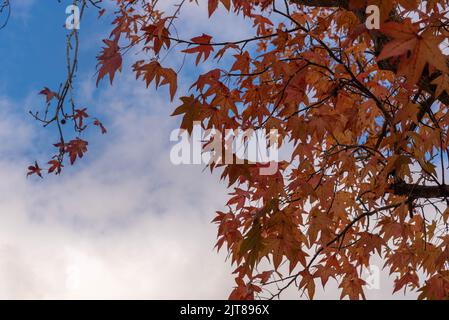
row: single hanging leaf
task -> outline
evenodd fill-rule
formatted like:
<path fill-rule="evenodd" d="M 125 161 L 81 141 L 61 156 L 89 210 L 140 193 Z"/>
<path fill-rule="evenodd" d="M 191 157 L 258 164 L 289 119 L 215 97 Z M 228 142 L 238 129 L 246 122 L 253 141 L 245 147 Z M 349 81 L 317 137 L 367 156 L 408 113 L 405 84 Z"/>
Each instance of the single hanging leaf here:
<path fill-rule="evenodd" d="M 106 39 L 102 41 L 106 44 L 106 47 L 103 47 L 102 53 L 97 57 L 98 61 L 98 64 L 100 67 L 96 84 L 98 86 L 99 82 L 104 76 L 109 75 L 111 85 L 114 79 L 116 71 L 121 71 L 122 63 L 122 57 L 119 51 L 119 47 L 116 41 Z"/>
<path fill-rule="evenodd" d="M 28 167 L 29 173 L 28 171 L 27 176 L 33 175 L 35 174 L 39 176 L 40 178 L 44 178 L 42 176 L 42 170 L 39 166 L 37 162 L 35 162 L 35 164 L 31 166 Z"/>
<path fill-rule="evenodd" d="M 181 51 L 189 54 L 193 54 L 198 53 L 198 55 L 196 61 L 196 65 L 198 65 L 201 60 L 201 57 L 204 56 L 204 61 L 206 61 L 210 55 L 210 53 L 214 51 L 214 47 L 210 45 L 212 37 L 208 35 L 204 34 L 201 36 L 190 39 L 195 44 L 197 44 L 197 46 Z"/>

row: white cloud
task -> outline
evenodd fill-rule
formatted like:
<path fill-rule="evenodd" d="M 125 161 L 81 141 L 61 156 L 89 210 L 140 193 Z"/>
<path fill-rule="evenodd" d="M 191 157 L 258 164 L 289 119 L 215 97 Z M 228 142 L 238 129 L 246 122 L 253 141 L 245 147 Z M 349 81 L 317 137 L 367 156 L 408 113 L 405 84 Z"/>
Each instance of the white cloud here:
<path fill-rule="evenodd" d="M 0 298 L 225 298 L 232 283 L 231 269 L 224 261 L 224 257 L 213 252 L 216 228 L 210 223 L 216 210 L 225 202 L 226 191 L 213 176 L 202 172 L 202 166 L 174 167 L 169 161 L 169 126 L 176 123 L 166 115 L 154 114 L 147 105 L 151 92 L 140 87 L 140 93 L 125 95 L 128 89 L 133 90 L 135 82 L 131 79 L 110 90 L 100 100 L 106 104 L 113 120 L 109 139 L 93 141 L 89 154 L 89 165 L 81 164 L 70 169 L 61 177 L 38 180 L 25 178 L 27 155 L 20 161 L 0 161 L 0 168 L 0 283 Z M 0 139 L 8 138 L 13 120 L 4 118 L 0 122 Z M 104 150 L 94 148 L 100 144 L 106 144 Z M 19 129 L 15 133 L 26 135 Z M 207 282 L 202 279 L 207 274 Z"/>

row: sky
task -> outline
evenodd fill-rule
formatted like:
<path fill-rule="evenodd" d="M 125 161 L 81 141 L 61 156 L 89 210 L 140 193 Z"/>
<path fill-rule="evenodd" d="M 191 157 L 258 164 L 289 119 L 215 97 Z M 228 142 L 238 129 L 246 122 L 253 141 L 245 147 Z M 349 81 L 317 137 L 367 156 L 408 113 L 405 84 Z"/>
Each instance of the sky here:
<path fill-rule="evenodd" d="M 83 138 L 89 139 L 89 150 L 86 156 L 73 167 L 68 167 L 60 177 L 26 178 L 26 167 L 35 160 L 48 159 L 55 136 L 51 129 L 44 129 L 28 115 L 28 111 L 42 108 L 45 100 L 37 94 L 44 87 L 56 88 L 65 76 L 65 8 L 71 1 L 41 0 L 12 0 L 12 14 L 8 26 L 0 34 L 0 299 L 226 299 L 234 285 L 231 266 L 224 252 L 215 252 L 216 228 L 211 222 L 216 210 L 223 210 L 229 190 L 216 174 L 211 174 L 200 165 L 173 165 L 170 161 L 170 132 L 179 127 L 179 119 L 170 116 L 177 104 L 170 102 L 166 91 L 149 89 L 130 72 L 129 64 L 136 56 L 126 57 L 122 74 L 118 74 L 112 87 L 105 80 L 96 88 L 96 57 L 109 30 L 110 14 L 99 21 L 95 12 L 87 12 L 86 20 L 81 21 L 79 67 L 76 83 L 76 99 L 79 105 L 87 106 L 90 113 L 100 118 L 108 129 L 108 135 L 102 136 L 92 129 Z M 219 10 L 213 24 L 207 19 L 207 7 L 191 4 L 183 12 L 183 18 L 178 25 L 179 37 L 190 38 L 204 32 L 221 39 L 238 39 L 251 33 L 251 24 Z M 391 283 L 381 271 L 380 288 L 367 292 L 368 298 L 414 298 L 411 294 L 391 296 Z M 180 92 L 186 92 L 193 78 L 188 61 L 180 80 Z M 335 283 L 325 292 L 318 290 L 316 297 L 326 299 L 339 298 Z M 285 293 L 284 298 L 302 298 L 295 288 Z M 174 66 L 181 62 L 174 57 L 167 57 Z M 174 1 L 163 1 L 168 11 Z"/>

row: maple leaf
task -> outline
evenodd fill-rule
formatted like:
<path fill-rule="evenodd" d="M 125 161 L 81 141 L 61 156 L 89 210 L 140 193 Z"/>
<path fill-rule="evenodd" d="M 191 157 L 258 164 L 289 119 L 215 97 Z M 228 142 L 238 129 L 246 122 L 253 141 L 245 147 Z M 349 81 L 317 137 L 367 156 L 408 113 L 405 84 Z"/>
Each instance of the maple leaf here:
<path fill-rule="evenodd" d="M 381 28 L 381 32 L 394 39 L 386 44 L 377 59 L 382 60 L 392 57 L 402 55 L 412 50 L 416 46 L 417 38 L 417 34 L 419 30 L 418 26 L 416 24 L 412 24 L 410 20 L 406 20 L 405 23 L 401 24 L 394 22 L 389 22 L 384 24 Z"/>
<path fill-rule="evenodd" d="M 173 69 L 167 68 L 163 68 L 155 59 L 149 63 L 145 64 L 144 65 L 144 61 L 138 61 L 133 65 L 133 69 L 136 73 L 136 77 L 139 78 L 142 76 L 146 83 L 147 87 L 154 81 L 156 89 L 160 86 L 169 85 L 170 97 L 172 101 L 177 91 L 177 73 Z"/>
<path fill-rule="evenodd" d="M 449 207 L 443 212 L 442 217 L 444 222 L 447 223 L 449 219 Z"/>
<path fill-rule="evenodd" d="M 221 49 L 217 51 L 216 55 L 214 57 L 216 60 L 217 58 L 219 62 L 223 57 L 227 51 L 227 50 L 232 49 L 239 50 L 239 46 L 236 45 L 232 43 L 224 45 Z"/>
<path fill-rule="evenodd" d="M 94 120 L 94 125 L 99 127 L 101 129 L 101 133 L 104 134 L 108 133 L 107 132 L 107 129 L 105 127 L 102 122 L 100 122 L 96 117 Z"/>
<path fill-rule="evenodd" d="M 99 82 L 104 76 L 109 75 L 111 85 L 114 79 L 116 71 L 121 71 L 122 65 L 122 57 L 120 53 L 120 49 L 117 42 L 119 38 L 115 41 L 106 39 L 102 41 L 106 44 L 106 47 L 103 47 L 101 54 L 97 56 L 99 69 L 98 76 L 96 84 L 98 86 Z"/>
<path fill-rule="evenodd" d="M 413 288 L 419 287 L 419 279 L 417 275 L 413 273 L 409 272 L 408 272 L 400 278 L 396 279 L 393 293 L 398 291 L 402 289 L 403 287 L 408 285 L 410 284 Z"/>
<path fill-rule="evenodd" d="M 366 285 L 366 282 L 355 275 L 353 274 L 346 274 L 339 286 L 342 290 L 341 294 L 341 298 L 343 298 L 347 296 L 352 300 L 356 300 L 362 297 L 362 299 L 366 299 L 362 287 L 364 285 Z"/>
<path fill-rule="evenodd" d="M 180 115 L 184 114 L 183 119 L 181 124 L 181 128 L 187 130 L 191 134 L 193 130 L 193 126 L 194 122 L 200 120 L 201 108 L 202 107 L 198 100 L 192 95 L 188 97 L 181 97 L 182 105 L 175 109 L 175 110 L 172 114 L 172 116 Z"/>
<path fill-rule="evenodd" d="M 260 34 L 264 34 L 267 30 L 270 27 L 274 26 L 273 22 L 269 19 L 268 18 L 263 16 L 264 15 L 254 15 L 254 22 L 253 27 L 257 27 L 257 33 Z"/>
<path fill-rule="evenodd" d="M 169 68 L 164 68 L 160 71 L 163 78 L 164 78 L 160 85 L 162 85 L 169 84 L 170 98 L 172 102 L 174 98 L 177 91 L 177 73 L 173 70 Z"/>
<path fill-rule="evenodd" d="M 49 89 L 50 88 L 44 87 L 45 88 L 38 93 L 46 96 L 46 102 L 49 103 L 50 103 L 51 100 L 56 97 L 56 98 L 58 97 L 57 93 L 54 92 Z"/>
<path fill-rule="evenodd" d="M 242 72 L 243 73 L 249 73 L 249 66 L 251 59 L 251 58 L 248 52 L 246 50 L 243 54 L 235 55 L 233 56 L 237 59 L 236 60 L 231 69 L 231 71 L 235 71 L 238 70 Z"/>
<path fill-rule="evenodd" d="M 441 36 L 435 36 L 429 28 L 422 33 L 418 35 L 418 26 L 412 23 L 408 19 L 405 24 L 393 22 L 386 23 L 381 29 L 383 33 L 393 38 L 393 40 L 386 44 L 378 58 L 379 61 L 384 60 L 391 57 L 400 56 L 400 64 L 398 73 L 406 76 L 407 80 L 410 84 L 416 84 L 420 78 L 426 64 L 430 64 L 439 70 L 443 72 L 449 73 L 445 55 L 443 55 L 439 47 L 440 43 L 445 39 Z"/>
<path fill-rule="evenodd" d="M 431 277 L 426 281 L 425 285 L 418 290 L 422 292 L 417 299 L 434 299 L 441 300 L 446 299 L 449 292 L 449 279 L 440 274 L 436 274 Z"/>
<path fill-rule="evenodd" d="M 216 10 L 218 8 L 219 0 L 208 0 L 208 13 L 210 18 L 212 15 Z M 220 1 L 229 12 L 231 5 L 231 0 L 220 0 Z"/>
<path fill-rule="evenodd" d="M 449 75 L 445 73 L 444 73 L 430 83 L 432 83 L 433 84 L 437 86 L 435 93 L 435 96 L 438 97 L 444 92 L 446 92 L 446 94 L 449 94 Z"/>
<path fill-rule="evenodd" d="M 299 289 L 303 288 L 306 289 L 307 289 L 309 299 L 313 299 L 315 294 L 315 284 L 313 276 L 310 273 L 307 269 L 303 271 L 302 270 L 299 274 L 303 277 L 301 277 L 301 281 L 299 285 Z"/>
<path fill-rule="evenodd" d="M 52 160 L 47 163 L 51 165 L 52 166 L 48 169 L 48 173 L 56 172 L 54 173 L 56 174 L 60 174 L 63 167 L 64 167 L 61 163 L 60 161 L 56 160 Z"/>
<path fill-rule="evenodd" d="M 70 161 L 71 164 L 73 165 L 77 157 L 82 158 L 85 152 L 86 153 L 87 152 L 87 148 L 88 142 L 78 138 L 74 139 L 76 140 L 71 140 L 65 147 L 65 151 L 69 153 Z"/>
<path fill-rule="evenodd" d="M 272 275 L 274 271 L 265 271 L 260 274 L 256 276 L 255 277 L 255 278 L 259 278 L 262 284 L 265 284 L 269 280 Z"/>
<path fill-rule="evenodd" d="M 219 1 L 217 0 L 208 0 L 208 11 L 209 17 L 212 16 L 212 15 L 214 12 L 218 7 L 218 5 Z"/>
<path fill-rule="evenodd" d="M 142 30 L 147 34 L 146 44 L 153 40 L 153 49 L 156 54 L 160 52 L 164 45 L 167 49 L 170 48 L 171 42 L 170 38 L 170 34 L 168 30 L 165 26 L 167 19 L 162 19 L 155 24 L 154 24 L 143 27 Z"/>
<path fill-rule="evenodd" d="M 29 176 L 35 174 L 42 178 L 43 178 L 42 174 L 42 170 L 39 166 L 37 162 L 35 162 L 35 164 L 31 166 L 28 167 L 29 173 L 28 171 L 27 176 Z"/>
<path fill-rule="evenodd" d="M 82 108 L 84 109 L 75 109 L 75 112 L 73 118 L 74 120 L 78 120 L 79 121 L 78 125 L 82 130 L 83 126 L 83 118 L 87 118 L 89 117 L 87 113 L 86 112 L 87 108 Z"/>
<path fill-rule="evenodd" d="M 208 35 L 204 34 L 201 35 L 203 36 L 196 37 L 191 39 L 191 42 L 198 45 L 197 46 L 182 51 L 182 52 L 190 54 L 198 53 L 196 61 L 196 65 L 198 65 L 200 61 L 202 56 L 204 55 L 204 61 L 206 61 L 210 55 L 210 53 L 214 51 L 214 47 L 210 45 L 212 37 Z"/>

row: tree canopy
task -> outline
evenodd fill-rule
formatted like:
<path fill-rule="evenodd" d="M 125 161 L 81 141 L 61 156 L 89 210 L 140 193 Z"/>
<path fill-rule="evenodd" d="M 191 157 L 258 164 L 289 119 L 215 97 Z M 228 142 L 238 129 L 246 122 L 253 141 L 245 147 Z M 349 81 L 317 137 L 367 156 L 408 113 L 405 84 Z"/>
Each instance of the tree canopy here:
<path fill-rule="evenodd" d="M 143 50 L 145 59 L 134 61 L 132 70 L 148 86 L 167 86 L 176 115 L 181 121 L 181 128 L 191 132 L 194 122 L 199 122 L 204 129 L 277 129 L 280 143 L 291 145 L 287 160 L 280 161 L 274 175 L 260 175 L 260 163 L 210 164 L 211 169 L 220 169 L 231 190 L 225 212 L 217 212 L 214 220 L 218 228 L 217 248 L 228 252 L 235 269 L 236 285 L 229 294 L 231 299 L 279 298 L 287 287 L 296 286 L 310 298 L 314 297 L 316 284 L 321 283 L 325 288 L 331 277 L 338 282 L 342 298 L 364 299 L 366 284 L 361 274 L 377 255 L 382 258 L 394 284 L 394 291 L 418 290 L 420 299 L 447 299 L 449 295 L 449 262 L 448 205 L 449 187 L 446 183 L 449 135 L 449 67 L 446 46 L 449 36 L 449 1 L 445 0 L 289 0 L 182 0 L 170 11 L 160 9 L 161 0 L 114 0 L 114 9 L 102 8 L 102 1 L 74 1 L 82 15 L 86 7 L 98 8 L 100 16 L 108 9 L 114 16 L 110 37 L 103 40 L 103 47 L 98 56 L 98 82 L 106 79 L 113 83 L 115 74 L 122 70 L 123 56 L 132 49 Z M 41 92 L 46 98 L 47 107 L 44 118 L 38 112 L 32 115 L 47 126 L 57 126 L 60 134 L 55 144 L 57 153 L 49 162 L 48 173 L 60 173 L 67 158 L 71 165 L 86 152 L 88 143 L 75 135 L 86 129 L 87 110 L 78 108 L 73 98 L 73 77 L 76 72 L 79 30 L 73 28 L 68 35 L 68 77 L 59 89 L 44 88 Z M 192 34 L 189 39 L 178 38 L 176 30 L 177 21 L 189 7 L 207 3 L 211 25 L 219 7 L 253 22 L 253 36 L 242 39 L 216 40 L 208 34 Z M 168 53 L 194 58 L 201 75 L 192 81 L 190 92 L 178 92 L 178 76 L 183 70 L 162 58 Z M 379 10 L 380 29 L 368 28 L 366 22 L 370 15 L 366 9 L 373 4 Z M 67 122 L 73 123 L 74 139 L 65 138 L 61 127 Z M 42 175 L 43 170 L 37 162 L 28 169 L 30 174 Z M 106 127 L 96 118 L 94 124 L 106 134 Z"/>

